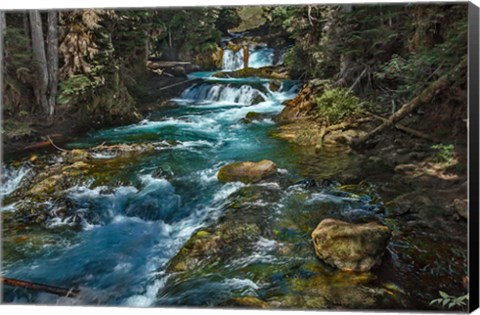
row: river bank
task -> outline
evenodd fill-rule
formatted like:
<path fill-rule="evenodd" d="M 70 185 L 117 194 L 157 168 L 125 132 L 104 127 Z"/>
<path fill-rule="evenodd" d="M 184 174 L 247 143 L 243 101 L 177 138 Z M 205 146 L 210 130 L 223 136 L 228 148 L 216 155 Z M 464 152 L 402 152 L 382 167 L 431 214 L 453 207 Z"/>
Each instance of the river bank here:
<path fill-rule="evenodd" d="M 38 150 L 44 150 L 52 152 L 56 150 L 52 145 L 48 139 L 49 138 L 57 145 L 62 146 L 74 140 L 90 130 L 85 126 L 77 128 L 77 120 L 75 113 L 66 111 L 57 113 L 58 118 L 53 122 L 47 122 L 41 123 L 42 119 L 38 117 L 32 117 L 30 122 L 17 122 L 7 121 L 4 126 L 5 132 L 3 135 L 3 153 L 4 159 L 10 159 L 10 157 L 19 155 L 23 156 L 34 153 Z M 136 106 L 139 114 L 137 122 L 152 112 L 169 105 L 168 100 L 180 94 L 185 87 L 195 83 L 195 80 L 188 80 L 187 75 L 173 76 L 159 75 L 150 72 L 142 83 L 141 92 L 141 97 Z"/>

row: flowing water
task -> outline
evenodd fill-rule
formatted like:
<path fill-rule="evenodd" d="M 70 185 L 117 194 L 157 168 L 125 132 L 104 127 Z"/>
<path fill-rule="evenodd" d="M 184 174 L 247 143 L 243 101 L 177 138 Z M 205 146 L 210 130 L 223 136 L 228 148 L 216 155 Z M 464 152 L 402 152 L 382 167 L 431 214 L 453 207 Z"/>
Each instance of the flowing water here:
<path fill-rule="evenodd" d="M 49 219 L 48 228 L 4 225 L 3 275 L 10 277 L 69 288 L 78 287 L 82 293 L 78 299 L 63 298 L 45 293 L 34 293 L 20 289 L 4 287 L 4 301 L 8 303 L 89 304 L 144 306 L 181 304 L 196 305 L 217 305 L 235 296 L 255 296 L 265 298 L 291 295 L 290 291 L 303 285 L 307 288 L 312 285 L 304 282 L 308 275 L 322 275 L 322 287 L 340 277 L 342 285 L 355 286 L 361 281 L 351 275 L 338 273 L 318 263 L 309 244 L 311 230 L 327 215 L 360 220 L 377 217 L 381 203 L 367 194 L 353 194 L 339 188 L 314 190 L 295 186 L 283 189 L 275 182 L 266 184 L 278 198 L 254 200 L 255 206 L 269 210 L 265 220 L 277 237 L 256 239 L 250 252 L 209 274 L 173 280 L 164 269 L 195 231 L 213 225 L 227 207 L 227 198 L 247 186 L 239 182 L 220 183 L 215 176 L 221 166 L 237 161 L 270 159 L 278 165 L 280 175 L 289 177 L 294 182 L 308 176 L 333 179 L 356 160 L 350 153 L 337 149 L 327 150 L 310 160 L 305 158 L 305 151 L 269 136 L 277 128 L 271 117 L 283 110 L 282 102 L 295 96 L 299 88 L 299 82 L 285 80 L 278 91 L 272 93 L 266 80 L 254 78 L 230 79 L 215 79 L 205 72 L 190 75 L 204 81 L 188 88 L 174 101 L 178 106 L 153 113 L 140 123 L 91 133 L 69 144 L 68 148 L 85 148 L 104 143 L 162 143 L 158 150 L 130 158 L 109 154 L 97 154 L 92 162 L 99 174 L 65 191 L 71 215 Z M 379 284 L 390 288 L 396 300 L 383 304 L 398 307 L 415 305 L 405 292 L 407 284 L 414 284 L 420 278 L 400 279 L 408 269 L 415 276 L 418 269 L 394 257 L 403 243 L 398 243 L 390 249 L 393 258 L 387 271 L 395 274 L 381 276 Z M 29 176 L 31 169 L 25 165 L 4 167 L 1 193 L 4 198 L 3 213 L 14 213 L 18 202 L 12 195 Z M 252 67 L 271 64 L 271 50 L 266 48 L 251 54 Z M 234 55 L 226 53 L 224 69 L 232 70 L 242 66 Z M 274 249 L 289 244 L 295 247 L 290 256 L 276 257 Z M 242 120 L 248 112 L 263 113 L 262 117 L 246 125 Z M 54 204 L 49 207 L 51 214 L 58 210 Z M 312 303 L 310 307 L 323 307 Z"/>
<path fill-rule="evenodd" d="M 274 61 L 274 49 L 266 47 L 261 47 L 250 51 L 249 56 L 248 67 L 253 68 L 259 68 L 268 66 L 272 66 Z M 242 69 L 244 66 L 244 53 L 242 48 L 236 52 L 229 49 L 225 49 L 223 54 L 223 58 L 222 62 L 223 66 L 223 70 L 229 71 Z"/>

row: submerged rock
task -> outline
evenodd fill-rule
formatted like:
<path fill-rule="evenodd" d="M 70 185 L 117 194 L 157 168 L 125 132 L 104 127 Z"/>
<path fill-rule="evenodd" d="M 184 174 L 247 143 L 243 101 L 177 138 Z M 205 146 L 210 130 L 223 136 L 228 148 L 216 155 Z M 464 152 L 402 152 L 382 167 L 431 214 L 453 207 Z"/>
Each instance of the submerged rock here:
<path fill-rule="evenodd" d="M 254 121 L 260 121 L 271 117 L 271 115 L 262 113 L 252 112 L 248 112 L 244 118 L 242 120 L 243 123 L 250 123 Z"/>
<path fill-rule="evenodd" d="M 269 88 L 272 92 L 276 92 L 279 91 L 282 85 L 282 82 L 277 80 L 273 80 L 269 82 Z"/>
<path fill-rule="evenodd" d="M 256 182 L 268 176 L 273 174 L 277 172 L 277 167 L 275 163 L 269 160 L 264 160 L 257 162 L 237 162 L 221 167 L 217 176 L 220 181 L 225 182 L 239 181 L 245 183 L 251 183 Z"/>
<path fill-rule="evenodd" d="M 391 235 L 389 228 L 374 222 L 363 224 L 355 224 L 333 219 L 324 219 L 316 228 L 312 233 L 312 237 L 315 251 L 318 257 L 324 261 L 342 270 L 367 271 L 379 265 Z"/>

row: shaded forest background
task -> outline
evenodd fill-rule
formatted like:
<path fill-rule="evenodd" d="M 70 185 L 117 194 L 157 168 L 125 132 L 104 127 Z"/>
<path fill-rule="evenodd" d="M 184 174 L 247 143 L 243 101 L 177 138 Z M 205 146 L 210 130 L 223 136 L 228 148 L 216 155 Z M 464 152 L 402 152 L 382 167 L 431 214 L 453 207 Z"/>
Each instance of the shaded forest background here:
<path fill-rule="evenodd" d="M 384 5 L 328 5 L 260 7 L 134 10 L 111 10 L 97 9 L 58 11 L 2 12 L 1 23 L 5 46 L 3 64 L 4 69 L 3 94 L 4 133 L 7 141 L 30 136 L 36 129 L 57 124 L 65 120 L 73 121 L 76 129 L 86 130 L 135 122 L 142 118 L 139 108 L 145 103 L 152 74 L 146 66 L 149 60 L 178 60 L 190 62 L 194 65 L 187 71 L 219 69 L 222 36 L 228 35 L 228 29 L 244 30 L 252 28 L 273 46 L 286 51 L 285 64 L 292 78 L 308 81 L 314 79 L 327 80 L 338 90 L 330 98 L 344 98 L 346 94 L 352 94 L 366 102 L 368 108 L 380 114 L 393 112 L 400 106 L 417 95 L 432 82 L 451 71 L 467 56 L 467 4 L 419 5 Z M 449 86 L 431 100 L 435 104 L 432 128 L 445 128 L 444 121 L 449 121 L 447 134 L 464 133 L 463 120 L 466 116 L 466 71 L 460 71 Z M 345 116 L 354 112 L 346 106 L 335 115 Z"/>

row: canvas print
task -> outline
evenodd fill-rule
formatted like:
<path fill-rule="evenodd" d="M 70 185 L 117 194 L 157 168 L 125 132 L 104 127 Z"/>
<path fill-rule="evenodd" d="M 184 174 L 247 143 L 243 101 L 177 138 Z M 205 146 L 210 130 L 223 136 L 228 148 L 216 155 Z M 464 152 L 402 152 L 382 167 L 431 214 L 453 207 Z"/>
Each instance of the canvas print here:
<path fill-rule="evenodd" d="M 402 3 L 208 7 L 2 11 L 0 16 L 2 37 L 2 116 L 1 217 L 2 221 L 1 294 L 3 304 L 84 305 L 144 307 L 194 306 L 228 308 L 332 310 L 400 310 L 467 311 L 469 300 L 469 275 L 467 266 L 468 178 L 468 118 L 467 101 L 468 3 Z"/>

